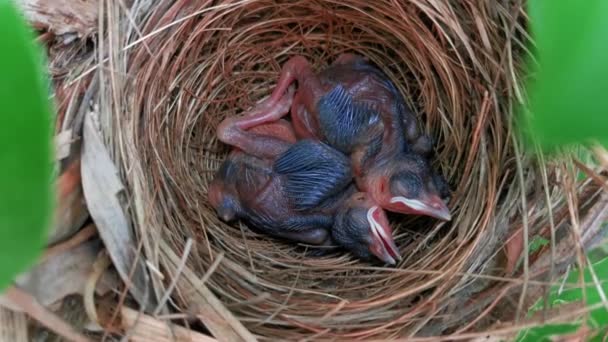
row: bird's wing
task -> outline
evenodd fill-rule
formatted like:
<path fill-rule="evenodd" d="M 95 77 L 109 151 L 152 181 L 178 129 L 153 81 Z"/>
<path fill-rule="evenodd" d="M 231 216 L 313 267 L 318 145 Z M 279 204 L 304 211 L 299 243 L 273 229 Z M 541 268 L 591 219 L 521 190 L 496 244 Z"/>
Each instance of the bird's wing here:
<path fill-rule="evenodd" d="M 317 109 L 319 116 L 319 123 L 322 133 L 329 144 L 334 147 L 345 153 L 350 153 L 354 147 L 365 142 L 368 137 L 369 129 L 375 125 L 382 124 L 378 112 L 363 103 L 357 103 L 344 87 L 338 83 L 334 88 L 321 98 L 317 104 Z"/>
<path fill-rule="evenodd" d="M 275 161 L 274 168 L 275 172 L 284 177 L 286 194 L 296 210 L 308 210 L 320 205 L 322 201 L 343 190 L 352 180 L 352 174 L 350 161 L 345 155 L 323 143 L 311 140 L 301 140 L 292 146 Z"/>

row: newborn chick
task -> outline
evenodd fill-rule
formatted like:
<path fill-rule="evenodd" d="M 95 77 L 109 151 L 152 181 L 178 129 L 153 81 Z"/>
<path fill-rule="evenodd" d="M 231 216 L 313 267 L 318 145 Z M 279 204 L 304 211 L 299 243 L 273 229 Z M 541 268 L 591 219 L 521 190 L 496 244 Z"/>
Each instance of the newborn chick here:
<path fill-rule="evenodd" d="M 365 259 L 375 256 L 386 263 L 394 264 L 401 259 L 384 211 L 365 193 L 358 192 L 352 181 L 351 163 L 345 155 L 323 143 L 306 139 L 297 142 L 291 126 L 283 119 L 271 124 L 255 118 L 260 111 L 283 115 L 288 110 L 294 95 L 291 88 L 271 109 L 266 101 L 257 106 L 250 115 L 224 120 L 218 129 L 218 136 L 220 140 L 234 147 L 211 183 L 209 191 L 209 201 L 223 220 L 243 219 L 262 232 L 273 236 L 315 245 L 329 245 L 336 244 L 350 251 L 358 257 Z"/>
<path fill-rule="evenodd" d="M 350 156 L 355 179 L 359 190 L 368 193 L 375 202 L 385 209 L 400 213 L 426 215 L 444 220 L 451 220 L 451 214 L 443 200 L 449 195 L 447 184 L 441 175 L 431 168 L 429 157 L 432 147 L 430 139 L 419 132 L 414 116 L 391 81 L 379 70 L 360 57 L 352 54 L 343 54 L 333 64 L 318 74 L 313 73 L 311 66 L 302 56 L 294 57 L 285 64 L 276 87 L 267 103 L 267 110 L 259 112 L 251 121 L 277 119 L 281 116 L 269 111 L 278 101 L 293 82 L 298 81 L 298 91 L 292 104 L 291 111 L 294 129 L 298 138 L 307 138 L 322 141 Z"/>

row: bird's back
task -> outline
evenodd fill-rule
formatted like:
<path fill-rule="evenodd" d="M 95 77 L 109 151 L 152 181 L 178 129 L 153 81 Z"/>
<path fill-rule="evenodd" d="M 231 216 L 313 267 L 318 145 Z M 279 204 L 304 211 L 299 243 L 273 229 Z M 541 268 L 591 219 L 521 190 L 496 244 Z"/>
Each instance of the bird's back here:
<path fill-rule="evenodd" d="M 291 145 L 287 150 L 274 158 L 260 158 L 235 149 L 230 153 L 216 176 L 215 187 L 225 200 L 238 204 L 237 216 L 270 233 L 286 230 L 293 230 L 309 228 L 330 227 L 336 205 L 327 205 L 327 200 L 338 196 L 353 179 L 348 158 L 344 155 L 322 143 L 306 140 L 296 142 L 292 127 L 286 122 L 282 122 L 259 126 L 252 129 L 253 133 L 277 138 Z"/>
<path fill-rule="evenodd" d="M 244 220 L 253 229 L 272 236 L 286 238 L 292 240 L 316 244 L 321 244 L 328 238 L 330 229 L 333 222 L 333 210 L 327 210 L 323 208 L 313 208 L 302 211 L 296 209 L 296 204 L 293 197 L 288 195 L 286 177 L 276 173 L 273 160 L 262 160 L 239 151 L 233 151 L 225 162 L 229 164 L 232 171 L 224 174 L 227 186 L 224 199 L 238 203 L 236 218 Z"/>
<path fill-rule="evenodd" d="M 401 101 L 401 96 L 397 89 L 387 76 L 379 69 L 366 61 L 361 57 L 354 57 L 345 61 L 339 59 L 320 73 L 320 77 L 327 90 L 339 85 L 343 86 L 353 97 L 362 102 L 388 102 Z"/>
<path fill-rule="evenodd" d="M 393 84 L 383 72 L 359 57 L 340 59 L 319 73 L 319 81 L 324 91 L 324 95 L 320 97 L 316 105 L 318 125 L 323 140 L 345 153 L 352 154 L 358 149 L 363 149 L 363 154 L 367 158 L 382 154 L 391 154 L 406 149 L 404 134 L 405 130 L 404 123 L 407 115 L 412 115 L 407 109 L 400 93 Z"/>

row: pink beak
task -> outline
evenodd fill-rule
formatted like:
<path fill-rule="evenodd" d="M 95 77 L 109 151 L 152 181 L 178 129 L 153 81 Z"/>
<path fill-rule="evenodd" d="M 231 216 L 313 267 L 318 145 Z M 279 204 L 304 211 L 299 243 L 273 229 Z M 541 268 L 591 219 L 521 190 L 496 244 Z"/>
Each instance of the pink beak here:
<path fill-rule="evenodd" d="M 445 203 L 437 195 L 430 195 L 432 196 L 427 196 L 421 200 L 414 199 L 410 199 L 400 196 L 391 198 L 390 203 L 405 206 L 405 212 L 407 213 L 430 216 L 445 221 L 450 221 L 452 217 L 449 209 Z"/>
<path fill-rule="evenodd" d="M 368 210 L 367 217 L 372 234 L 372 242 L 370 245 L 370 252 L 378 258 L 386 263 L 393 265 L 397 262 L 401 260 L 401 256 L 392 236 L 392 231 L 385 215 L 384 211 L 377 206 L 373 206 Z"/>

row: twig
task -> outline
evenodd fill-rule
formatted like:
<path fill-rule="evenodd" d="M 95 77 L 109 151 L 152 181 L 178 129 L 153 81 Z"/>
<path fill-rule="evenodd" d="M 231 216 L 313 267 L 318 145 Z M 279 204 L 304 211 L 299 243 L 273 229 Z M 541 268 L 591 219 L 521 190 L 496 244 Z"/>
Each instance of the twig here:
<path fill-rule="evenodd" d="M 47 248 L 43 255 L 41 262 L 47 261 L 54 256 L 62 253 L 80 245 L 81 244 L 97 234 L 97 227 L 93 224 L 89 224 L 73 236 L 68 240 L 52 246 L 52 247 Z"/>
<path fill-rule="evenodd" d="M 556 244 L 556 229 L 552 206 L 548 205 L 548 212 L 550 235 L 550 246 L 551 250 L 550 261 L 550 269 L 548 277 L 548 281 L 552 282 L 555 276 Z M 546 203 L 550 203 L 549 185 L 545 163 L 544 154 L 541 149 L 537 144 L 536 149 L 538 152 L 541 164 L 541 173 Z M 549 305 L 549 292 L 543 289 L 544 304 L 545 310 Z"/>
<path fill-rule="evenodd" d="M 74 330 L 69 324 L 49 310 L 40 305 L 36 299 L 28 293 L 16 287 L 13 286 L 8 288 L 4 294 L 12 303 L 48 329 L 69 340 L 75 342 L 92 342 L 92 341 Z"/>
<path fill-rule="evenodd" d="M 26 315 L 20 312 L 15 312 L 7 308 L 0 307 L 0 341 L 23 342 L 29 342 L 28 334 L 27 319 Z"/>
<path fill-rule="evenodd" d="M 159 301 L 157 306 L 153 313 L 154 316 L 158 315 L 171 295 L 177 283 L 177 282 L 181 275 L 181 273 L 185 266 L 191 250 L 193 242 L 193 240 L 189 238 L 186 243 L 182 256 L 178 264 L 175 272 L 172 276 L 171 282 L 169 286 L 162 297 Z"/>
<path fill-rule="evenodd" d="M 122 324 L 124 329 L 129 331 L 129 341 L 138 342 L 216 342 L 217 340 L 211 337 L 185 328 L 177 325 L 161 321 L 150 316 L 142 314 L 135 310 L 123 306 L 121 310 Z"/>
<path fill-rule="evenodd" d="M 99 254 L 97 259 L 93 265 L 93 269 L 87 280 L 83 294 L 85 310 L 90 321 L 100 326 L 102 326 L 99 320 L 95 304 L 95 289 L 98 281 L 106 270 L 111 264 L 111 259 L 105 250 L 102 250 Z"/>
<path fill-rule="evenodd" d="M 515 321 L 518 322 L 520 318 L 520 315 L 523 309 L 530 276 L 529 263 L 529 233 L 527 204 L 525 184 L 523 172 L 523 168 L 521 160 L 521 156 L 515 136 L 513 139 L 513 143 L 517 168 L 517 173 L 521 189 L 521 210 L 523 226 L 523 250 L 524 260 L 523 264 L 524 268 L 523 280 L 523 285 L 518 304 Z"/>

